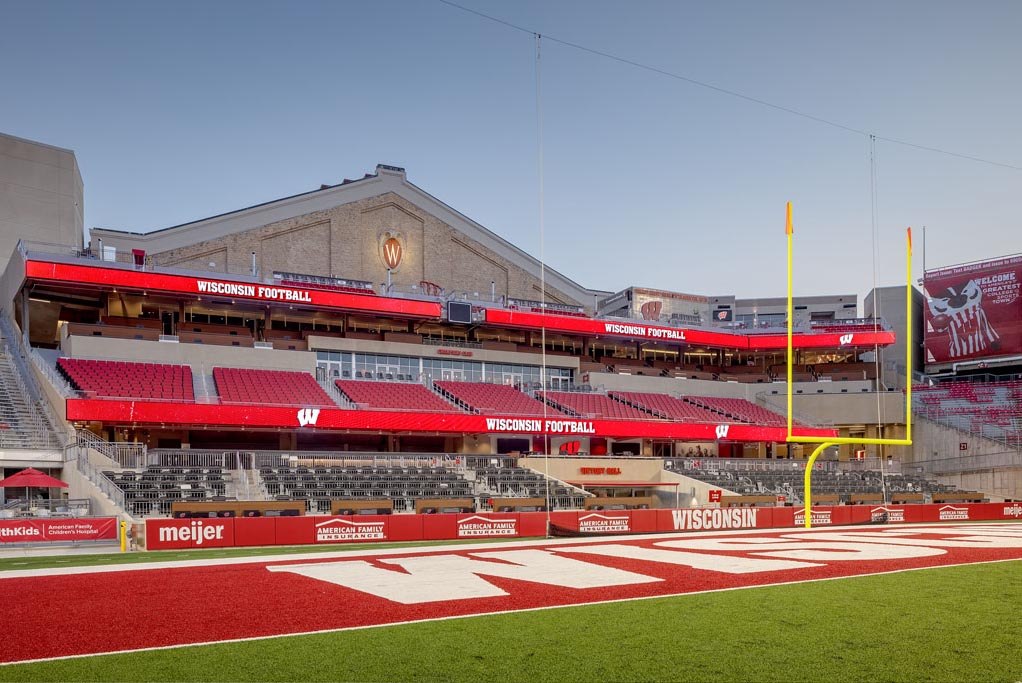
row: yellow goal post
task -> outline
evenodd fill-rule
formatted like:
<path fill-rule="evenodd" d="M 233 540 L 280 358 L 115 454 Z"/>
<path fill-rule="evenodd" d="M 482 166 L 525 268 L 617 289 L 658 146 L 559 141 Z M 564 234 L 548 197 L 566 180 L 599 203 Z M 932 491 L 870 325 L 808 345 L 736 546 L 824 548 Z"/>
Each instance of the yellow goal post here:
<path fill-rule="evenodd" d="M 912 236 L 910 227 L 906 229 L 905 342 L 906 389 L 905 396 L 905 439 L 793 436 L 793 329 L 794 325 L 793 306 L 793 234 L 792 205 L 789 201 L 786 205 L 787 274 L 787 350 L 786 359 L 787 429 L 786 442 L 790 444 L 817 444 L 805 465 L 804 478 L 804 506 L 805 528 L 811 528 L 811 475 L 816 458 L 827 448 L 834 445 L 851 444 L 901 446 L 912 445 L 912 376 L 913 372 L 912 353 Z"/>

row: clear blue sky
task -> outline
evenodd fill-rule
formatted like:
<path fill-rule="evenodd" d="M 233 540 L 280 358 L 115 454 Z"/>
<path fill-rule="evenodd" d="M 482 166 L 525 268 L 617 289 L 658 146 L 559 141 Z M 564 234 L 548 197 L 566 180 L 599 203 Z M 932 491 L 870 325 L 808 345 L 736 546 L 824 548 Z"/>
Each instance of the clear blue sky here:
<path fill-rule="evenodd" d="M 6 1 L 0 45 L 0 131 L 76 150 L 85 181 L 85 225 L 142 231 L 173 225 L 360 176 L 382 162 L 406 167 L 411 181 L 519 246 L 539 256 L 534 38 L 432 0 L 304 3 L 63 3 Z M 783 202 L 796 204 L 797 293 L 866 292 L 872 285 L 868 144 L 866 138 L 549 42 L 542 49 L 547 263 L 586 286 L 615 290 L 632 284 L 699 293 L 777 296 L 784 292 Z M 554 36 L 883 135 L 1021 166 L 1022 3 L 858 2 L 633 3 L 460 0 L 467 6 Z M 928 267 L 1022 251 L 1022 172 L 880 142 L 877 169 L 881 241 L 880 284 L 897 284 L 901 277 L 903 226 L 927 226 Z"/>

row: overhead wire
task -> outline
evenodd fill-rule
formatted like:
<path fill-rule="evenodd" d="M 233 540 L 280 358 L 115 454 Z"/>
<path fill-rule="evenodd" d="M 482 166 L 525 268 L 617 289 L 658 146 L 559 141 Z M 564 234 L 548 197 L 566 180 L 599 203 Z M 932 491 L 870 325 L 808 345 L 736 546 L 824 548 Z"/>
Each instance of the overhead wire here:
<path fill-rule="evenodd" d="M 538 220 L 540 244 L 540 297 L 541 309 L 545 317 L 546 309 L 545 219 L 544 191 L 543 119 L 542 100 L 542 37 L 538 32 L 535 36 L 535 68 L 537 139 L 538 214 Z M 544 455 L 545 500 L 548 536 L 551 531 L 551 508 L 549 468 L 550 440 L 546 429 L 548 414 L 547 394 L 550 386 L 547 373 L 546 324 L 544 320 L 541 330 L 541 365 L 540 382 L 543 392 L 543 429 L 541 430 Z"/>
<path fill-rule="evenodd" d="M 873 318 L 874 336 L 879 332 L 879 321 L 882 317 L 882 304 L 879 289 L 879 263 L 881 255 L 878 198 L 877 188 L 878 184 L 878 159 L 876 143 L 876 136 L 871 134 L 869 138 L 870 186 L 870 202 L 872 249 L 873 309 Z M 883 438 L 882 400 L 881 387 L 885 385 L 882 373 L 881 352 L 879 344 L 874 342 L 874 355 L 875 388 L 877 412 L 877 438 Z M 884 504 L 888 503 L 884 445 L 877 448 L 881 478 L 883 500 Z"/>
<path fill-rule="evenodd" d="M 732 97 L 851 133 L 868 137 L 872 135 L 874 139 L 892 144 L 1017 171 L 1022 171 L 1022 166 L 1014 164 L 982 158 L 977 156 L 872 133 L 868 130 L 844 124 L 833 120 L 756 97 L 678 73 L 574 42 L 563 39 L 544 33 L 543 38 L 548 41 L 636 68 L 640 69 Z M 449 0 L 436 0 L 443 4 L 523 33 L 538 36 L 540 32 Z"/>

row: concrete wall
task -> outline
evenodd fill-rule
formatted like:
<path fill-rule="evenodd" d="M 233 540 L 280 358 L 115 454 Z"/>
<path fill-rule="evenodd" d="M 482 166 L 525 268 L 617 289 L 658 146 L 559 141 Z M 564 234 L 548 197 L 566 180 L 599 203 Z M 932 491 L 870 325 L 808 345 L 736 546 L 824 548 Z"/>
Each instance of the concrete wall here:
<path fill-rule="evenodd" d="M 961 457 L 965 458 L 986 455 L 994 455 L 1010 451 L 1005 444 L 979 435 L 962 431 L 924 418 L 914 420 L 914 443 L 908 458 L 909 462 Z M 961 449 L 961 443 L 966 444 L 966 450 Z"/>
<path fill-rule="evenodd" d="M 316 366 L 316 353 L 297 351 L 285 351 L 199 344 L 187 344 L 82 336 L 66 336 L 60 345 L 64 355 L 74 358 L 83 358 L 192 365 L 193 371 L 211 372 L 214 366 L 272 369 L 297 370 L 314 373 Z"/>
<path fill-rule="evenodd" d="M 959 490 L 973 491 L 981 491 L 994 502 L 1002 500 L 1022 500 L 1022 468 L 1010 467 L 937 476 L 939 483 L 956 486 Z"/>
<path fill-rule="evenodd" d="M 724 495 L 737 495 L 736 492 L 726 489 L 720 489 L 705 482 L 676 473 L 664 470 L 662 474 L 661 480 L 667 482 L 675 482 L 679 483 L 677 499 L 681 507 L 704 506 L 709 505 L 709 490 L 721 490 Z"/>
<path fill-rule="evenodd" d="M 679 483 L 679 487 L 663 486 L 653 491 L 661 507 L 690 506 L 697 500 L 706 500 L 708 487 L 701 482 L 664 471 L 662 459 L 614 458 L 601 457 L 593 458 L 551 458 L 547 459 L 541 458 L 519 458 L 519 465 L 564 481 L 606 482 L 611 483 L 624 481 L 637 482 L 648 482 L 650 486 L 655 486 L 659 483 Z M 621 475 L 603 475 L 583 474 L 579 471 L 584 467 L 609 468 L 620 468 Z"/>
<path fill-rule="evenodd" d="M 876 425 L 878 421 L 878 397 L 879 399 L 879 422 L 886 425 L 893 424 L 902 424 L 904 420 L 904 395 L 899 392 L 863 393 L 836 394 L 830 393 L 793 395 L 793 408 L 795 414 L 807 417 L 821 424 L 856 425 Z M 782 414 L 786 414 L 786 398 L 785 394 L 771 395 L 761 396 L 768 408 Z"/>
<path fill-rule="evenodd" d="M 16 313 L 21 305 L 20 291 L 25 278 L 25 260 L 19 253 L 13 252 L 8 260 L 0 259 L 0 263 L 5 263 L 4 271 L 0 279 L 0 310 L 6 311 L 11 314 L 12 319 L 16 319 Z"/>
<path fill-rule="evenodd" d="M 887 387 L 905 388 L 904 369 L 899 373 L 898 368 L 905 368 L 906 315 L 905 310 L 905 289 L 903 285 L 878 288 L 867 294 L 864 303 L 865 316 L 882 316 L 893 329 L 896 335 L 896 342 L 891 346 L 879 349 L 882 380 Z M 923 371 L 923 307 L 925 299 L 921 292 L 912 287 L 913 323 L 913 371 L 919 374 Z"/>
<path fill-rule="evenodd" d="M 6 263 L 19 239 L 60 244 L 81 248 L 84 237 L 83 200 L 83 183 L 76 159 L 73 151 L 0 133 L 0 262 Z"/>
<path fill-rule="evenodd" d="M 663 471 L 661 459 L 609 458 L 605 457 L 585 458 L 551 458 L 547 459 L 543 458 L 519 458 L 519 465 L 541 472 L 548 472 L 550 476 L 563 481 L 604 481 L 611 483 L 618 481 L 641 481 L 654 483 L 660 481 L 660 475 Z M 621 475 L 583 475 L 579 470 L 584 467 L 605 468 L 621 468 Z M 545 470 L 548 464 L 549 470 Z"/>

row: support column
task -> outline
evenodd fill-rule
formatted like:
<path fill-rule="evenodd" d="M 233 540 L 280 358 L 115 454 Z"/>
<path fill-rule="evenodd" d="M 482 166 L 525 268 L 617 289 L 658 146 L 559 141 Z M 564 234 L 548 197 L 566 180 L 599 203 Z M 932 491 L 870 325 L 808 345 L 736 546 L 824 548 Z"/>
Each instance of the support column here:
<path fill-rule="evenodd" d="M 29 310 L 30 306 L 29 293 L 26 287 L 21 290 L 21 316 L 22 330 L 24 345 L 26 349 L 30 348 L 30 317 Z"/>

